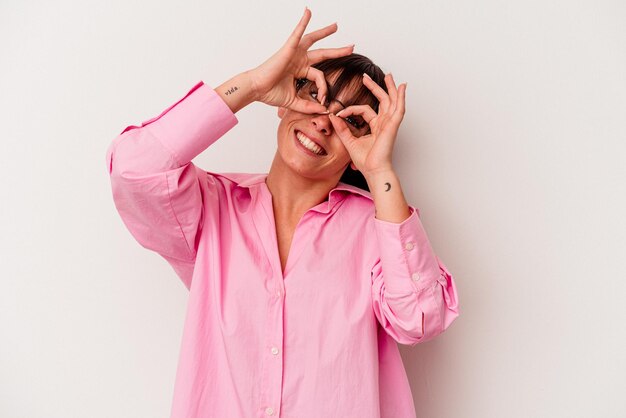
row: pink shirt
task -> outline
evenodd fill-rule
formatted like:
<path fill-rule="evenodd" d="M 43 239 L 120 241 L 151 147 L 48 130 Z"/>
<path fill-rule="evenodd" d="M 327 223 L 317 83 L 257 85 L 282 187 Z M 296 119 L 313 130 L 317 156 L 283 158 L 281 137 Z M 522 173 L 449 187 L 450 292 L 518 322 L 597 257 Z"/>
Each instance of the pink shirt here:
<path fill-rule="evenodd" d="M 237 117 L 215 91 L 200 80 L 183 98 L 140 126 L 129 125 L 110 144 L 106 157 L 115 205 L 127 229 L 142 246 L 165 258 L 190 292 L 171 411 L 171 418 L 249 418 L 253 417 L 314 418 L 411 418 L 416 416 L 410 387 L 397 344 L 414 345 L 431 339 L 444 331 L 460 313 L 454 279 L 433 251 L 415 207 L 410 206 L 411 215 L 399 224 L 376 219 L 371 193 L 341 182 L 329 192 L 328 199 L 307 211 L 296 227 L 283 276 L 279 257 L 271 196 L 265 182 L 266 174 L 206 172 L 190 161 L 237 124 Z"/>

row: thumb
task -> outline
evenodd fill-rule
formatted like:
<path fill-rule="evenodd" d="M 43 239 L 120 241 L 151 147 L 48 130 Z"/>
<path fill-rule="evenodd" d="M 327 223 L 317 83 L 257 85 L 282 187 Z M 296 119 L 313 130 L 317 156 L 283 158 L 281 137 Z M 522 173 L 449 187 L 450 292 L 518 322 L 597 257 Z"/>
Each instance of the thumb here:
<path fill-rule="evenodd" d="M 354 138 L 350 130 L 347 126 L 345 121 L 339 117 L 330 112 L 329 117 L 337 134 L 344 145 L 349 152 Z"/>

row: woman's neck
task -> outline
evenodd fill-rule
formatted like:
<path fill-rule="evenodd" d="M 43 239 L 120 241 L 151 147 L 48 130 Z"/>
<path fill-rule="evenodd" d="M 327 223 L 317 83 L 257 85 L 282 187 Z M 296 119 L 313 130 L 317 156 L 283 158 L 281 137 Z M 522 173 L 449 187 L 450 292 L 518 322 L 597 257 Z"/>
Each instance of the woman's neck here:
<path fill-rule="evenodd" d="M 275 212 L 280 213 L 281 215 L 291 219 L 300 219 L 303 213 L 315 206 L 328 199 L 329 192 L 337 185 L 338 179 L 318 180 L 304 177 L 297 173 L 280 165 L 275 159 L 265 180 L 266 185 L 271 193 Z"/>

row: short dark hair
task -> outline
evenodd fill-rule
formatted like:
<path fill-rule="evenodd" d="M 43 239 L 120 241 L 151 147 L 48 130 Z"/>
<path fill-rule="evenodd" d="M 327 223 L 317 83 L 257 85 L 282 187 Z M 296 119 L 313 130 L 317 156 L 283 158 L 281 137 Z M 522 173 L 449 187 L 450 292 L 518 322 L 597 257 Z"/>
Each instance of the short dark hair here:
<path fill-rule="evenodd" d="M 377 84 L 386 92 L 389 93 L 384 80 L 385 74 L 372 60 L 365 56 L 357 53 L 352 54 L 336 58 L 331 58 L 312 65 L 312 67 L 323 71 L 326 79 L 331 75 L 338 74 L 338 77 L 332 85 L 328 85 L 327 97 L 329 101 L 333 100 L 337 94 L 347 88 L 351 88 L 356 81 L 360 86 L 356 94 L 350 102 L 345 103 L 346 107 L 355 104 L 369 104 L 376 113 L 378 113 L 379 103 L 378 99 L 372 94 L 369 88 L 362 84 L 363 73 L 367 73 L 372 79 Z M 370 191 L 365 178 L 358 170 L 353 170 L 348 165 L 339 181 L 346 183 L 365 190 Z M 301 83 L 295 86 L 299 90 Z"/>

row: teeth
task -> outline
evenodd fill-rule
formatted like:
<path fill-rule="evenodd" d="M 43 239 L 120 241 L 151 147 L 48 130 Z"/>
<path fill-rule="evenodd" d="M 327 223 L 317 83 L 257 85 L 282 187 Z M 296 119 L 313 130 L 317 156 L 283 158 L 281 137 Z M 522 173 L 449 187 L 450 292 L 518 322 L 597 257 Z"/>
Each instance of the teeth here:
<path fill-rule="evenodd" d="M 297 137 L 300 143 L 302 143 L 306 148 L 319 155 L 323 155 L 324 151 L 316 144 L 307 137 L 301 132 L 297 132 Z"/>

